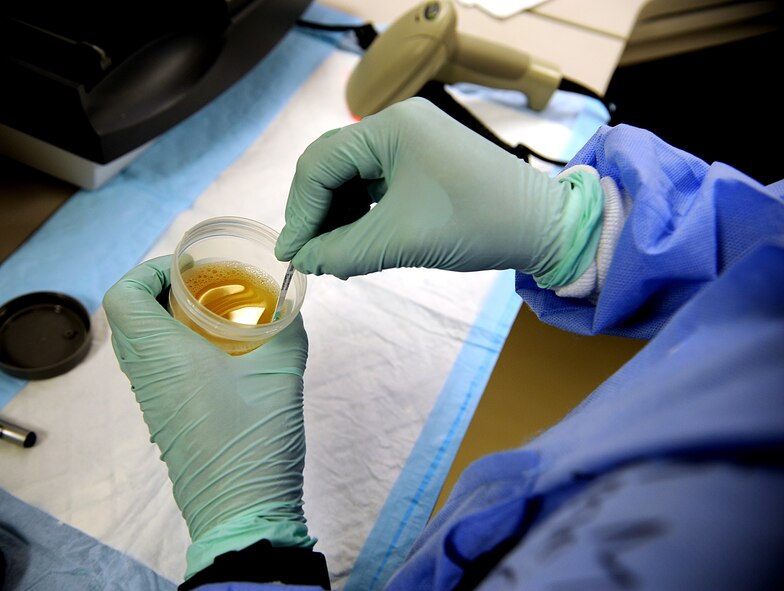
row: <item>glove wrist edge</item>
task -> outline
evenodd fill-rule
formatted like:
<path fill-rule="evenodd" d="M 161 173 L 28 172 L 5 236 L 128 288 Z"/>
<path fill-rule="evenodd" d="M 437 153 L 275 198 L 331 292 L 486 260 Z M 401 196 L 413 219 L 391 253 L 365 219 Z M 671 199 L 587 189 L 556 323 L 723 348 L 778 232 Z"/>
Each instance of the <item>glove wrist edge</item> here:
<path fill-rule="evenodd" d="M 243 549 L 227 552 L 216 557 L 213 563 L 190 577 L 178 587 L 178 591 L 189 591 L 203 585 L 230 581 L 260 583 L 270 582 L 294 585 L 316 585 L 326 589 L 330 589 L 329 575 L 324 554 L 313 551 L 312 547 L 275 547 L 268 539 L 262 539 Z"/>

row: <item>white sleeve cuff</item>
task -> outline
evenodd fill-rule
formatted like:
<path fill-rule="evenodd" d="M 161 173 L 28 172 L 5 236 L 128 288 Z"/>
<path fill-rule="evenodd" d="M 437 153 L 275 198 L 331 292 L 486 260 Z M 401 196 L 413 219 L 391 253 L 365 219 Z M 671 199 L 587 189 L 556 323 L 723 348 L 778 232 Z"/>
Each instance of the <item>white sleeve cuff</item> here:
<path fill-rule="evenodd" d="M 600 177 L 596 169 L 587 165 L 576 165 L 561 172 L 556 178 L 560 178 L 579 171 L 590 174 L 598 178 L 604 194 L 601 235 L 594 260 L 585 272 L 573 282 L 553 290 L 560 297 L 596 299 L 603 287 L 614 252 L 621 232 L 626 220 L 627 212 L 620 191 L 612 177 Z"/>

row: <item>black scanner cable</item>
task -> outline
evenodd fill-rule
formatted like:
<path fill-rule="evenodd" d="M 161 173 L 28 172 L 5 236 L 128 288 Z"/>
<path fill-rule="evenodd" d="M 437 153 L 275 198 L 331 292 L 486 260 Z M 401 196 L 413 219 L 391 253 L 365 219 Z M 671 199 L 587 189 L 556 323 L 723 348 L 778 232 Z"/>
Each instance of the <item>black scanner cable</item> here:
<path fill-rule="evenodd" d="M 332 32 L 353 32 L 357 38 L 357 42 L 361 49 L 366 50 L 379 34 L 371 23 L 366 23 L 359 25 L 318 23 L 299 18 L 296 22 L 298 26 L 311 29 Z"/>

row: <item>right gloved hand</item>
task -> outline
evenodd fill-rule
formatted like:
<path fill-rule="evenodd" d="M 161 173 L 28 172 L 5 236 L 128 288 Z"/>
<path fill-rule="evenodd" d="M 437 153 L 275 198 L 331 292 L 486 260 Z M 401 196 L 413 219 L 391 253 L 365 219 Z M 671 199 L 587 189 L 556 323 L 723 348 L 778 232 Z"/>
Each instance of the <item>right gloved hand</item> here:
<path fill-rule="evenodd" d="M 291 260 L 300 272 L 350 277 L 394 267 L 427 267 L 461 271 L 511 268 L 532 275 L 544 288 L 563 286 L 578 277 L 592 262 L 601 231 L 603 197 L 598 177 L 579 170 L 555 180 L 479 136 L 423 99 L 413 97 L 350 126 L 327 133 L 310 145 L 299 159 L 286 207 L 286 224 L 277 240 L 276 255 L 280 260 Z M 373 180 L 370 190 L 377 205 L 355 222 L 318 236 L 318 231 L 330 207 L 334 189 L 356 176 Z"/>

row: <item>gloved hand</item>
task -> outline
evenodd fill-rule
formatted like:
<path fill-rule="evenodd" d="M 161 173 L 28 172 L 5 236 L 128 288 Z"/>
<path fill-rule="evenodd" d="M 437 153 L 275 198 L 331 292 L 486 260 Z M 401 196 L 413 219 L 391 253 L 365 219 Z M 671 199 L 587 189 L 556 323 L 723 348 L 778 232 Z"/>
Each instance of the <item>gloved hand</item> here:
<path fill-rule="evenodd" d="M 263 346 L 243 356 L 231 356 L 214 346 L 169 315 L 156 299 L 170 284 L 170 256 L 150 260 L 133 269 L 106 293 L 103 304 L 112 332 L 112 343 L 121 368 L 127 375 L 154 442 L 158 445 L 173 485 L 174 497 L 188 526 L 192 541 L 188 550 L 186 578 L 210 565 L 217 555 L 249 546 L 260 539 L 269 539 L 273 546 L 311 547 L 315 542 L 308 534 L 302 508 L 302 494 L 305 445 L 303 410 L 303 376 L 309 347 L 301 317 Z"/>
<path fill-rule="evenodd" d="M 299 159 L 286 206 L 286 223 L 277 242 L 276 255 L 280 260 L 291 260 L 300 272 L 318 274 L 327 273 L 343 278 L 395 267 L 428 267 L 462 271 L 511 268 L 532 275 L 542 287 L 556 287 L 571 282 L 591 264 L 601 232 L 602 192 L 598 178 L 580 170 L 557 180 L 537 170 L 458 123 L 424 99 L 411 98 L 344 128 L 326 133 L 309 146 Z M 369 189 L 376 206 L 355 222 L 318 236 L 318 230 L 329 209 L 334 189 L 356 176 L 376 180 Z"/>

